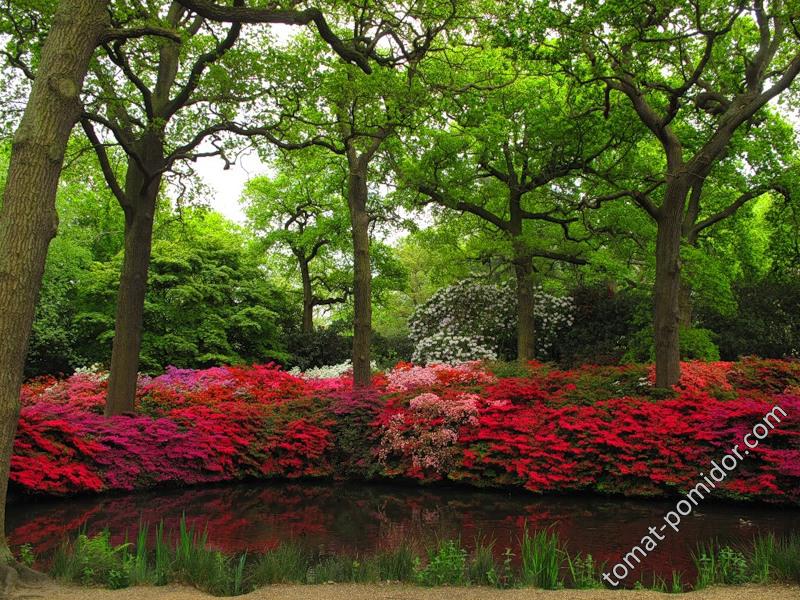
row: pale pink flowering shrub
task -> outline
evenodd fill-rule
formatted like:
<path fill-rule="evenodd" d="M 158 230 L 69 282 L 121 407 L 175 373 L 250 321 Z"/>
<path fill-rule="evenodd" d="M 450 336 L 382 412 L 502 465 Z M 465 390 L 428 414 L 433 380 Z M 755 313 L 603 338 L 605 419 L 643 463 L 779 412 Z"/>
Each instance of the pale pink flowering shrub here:
<path fill-rule="evenodd" d="M 401 363 L 396 366 L 393 370 L 386 373 L 387 387 L 388 392 L 402 392 L 425 387 L 429 388 L 437 385 L 490 383 L 495 380 L 494 376 L 483 370 L 480 362 L 473 361 L 454 366 L 442 364 L 432 364 L 424 367 Z"/>
<path fill-rule="evenodd" d="M 463 393 L 451 398 L 443 398 L 433 393 L 424 393 L 411 400 L 407 411 L 392 415 L 383 427 L 379 452 L 379 459 L 385 464 L 389 456 L 398 455 L 410 459 L 413 468 L 418 471 L 434 471 L 438 473 L 445 473 L 457 463 L 458 455 L 457 443 L 459 430 L 462 426 L 478 424 L 478 407 L 481 399 L 478 395 Z"/>

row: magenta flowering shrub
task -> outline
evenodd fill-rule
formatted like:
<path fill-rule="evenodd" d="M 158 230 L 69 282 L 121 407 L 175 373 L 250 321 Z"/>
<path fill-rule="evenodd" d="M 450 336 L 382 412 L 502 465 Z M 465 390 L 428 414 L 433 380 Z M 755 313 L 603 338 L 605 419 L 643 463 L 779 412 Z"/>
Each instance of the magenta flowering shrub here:
<path fill-rule="evenodd" d="M 700 472 L 727 453 L 776 405 L 788 414 L 714 492 L 714 496 L 800 504 L 800 361 L 747 360 L 735 363 L 687 363 L 671 397 L 653 391 L 647 366 L 592 367 L 563 371 L 533 362 L 525 377 L 497 378 L 481 364 L 416 366 L 402 363 L 388 373 L 375 375 L 370 389 L 353 389 L 351 377 L 306 380 L 269 365 L 192 370 L 168 369 L 163 375 L 140 381 L 135 414 L 106 418 L 101 414 L 107 383 L 100 373 L 79 373 L 65 380 L 37 379 L 23 386 L 21 414 L 11 462 L 10 482 L 15 492 L 58 495 L 274 477 L 409 478 L 427 482 L 449 479 L 483 487 L 513 487 L 538 492 L 596 492 L 629 495 L 666 495 L 692 489 Z"/>

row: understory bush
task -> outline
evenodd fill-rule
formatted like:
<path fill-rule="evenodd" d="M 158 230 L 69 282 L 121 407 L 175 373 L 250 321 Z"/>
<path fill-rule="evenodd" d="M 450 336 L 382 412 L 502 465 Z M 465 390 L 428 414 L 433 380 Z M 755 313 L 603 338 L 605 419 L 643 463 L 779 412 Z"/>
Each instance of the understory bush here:
<path fill-rule="evenodd" d="M 414 345 L 412 361 L 419 364 L 440 363 L 456 364 L 473 360 L 494 360 L 500 358 L 512 358 L 517 324 L 517 305 L 515 291 L 510 285 L 488 284 L 469 279 L 438 290 L 427 302 L 418 307 L 410 317 L 408 323 L 410 340 Z M 558 337 L 572 326 L 574 318 L 574 304 L 571 297 L 552 296 L 537 286 L 534 290 L 534 314 L 536 325 L 537 351 L 539 358 L 552 359 Z"/>
<path fill-rule="evenodd" d="M 567 371 L 531 361 L 527 369 L 495 369 L 511 377 L 499 377 L 485 364 L 415 366 L 404 362 L 387 372 L 374 375 L 372 388 L 354 390 L 349 375 L 320 379 L 292 375 L 275 366 L 219 367 L 203 370 L 169 369 L 162 376 L 141 379 L 134 413 L 108 418 L 101 415 L 108 382 L 103 373 L 82 372 L 63 380 L 44 378 L 29 382 L 23 387 L 21 412 L 9 478 L 15 494 L 69 494 L 278 477 L 400 478 L 428 482 L 449 480 L 481 487 L 520 488 L 535 492 L 594 492 L 632 496 L 663 496 L 684 492 L 697 484 L 698 472 L 731 450 L 776 405 L 786 413 L 737 470 L 714 489 L 714 497 L 789 503 L 800 501 L 800 361 L 746 359 L 740 362 L 683 362 L 681 382 L 670 391 L 653 388 L 654 370 L 646 366 L 589 366 Z"/>

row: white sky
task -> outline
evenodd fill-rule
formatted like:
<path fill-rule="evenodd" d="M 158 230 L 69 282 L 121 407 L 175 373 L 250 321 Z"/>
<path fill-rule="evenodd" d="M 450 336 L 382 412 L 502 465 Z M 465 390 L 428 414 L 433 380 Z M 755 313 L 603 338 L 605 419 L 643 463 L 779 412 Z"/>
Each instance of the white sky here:
<path fill-rule="evenodd" d="M 269 174 L 269 168 L 259 158 L 254 150 L 239 157 L 236 163 L 227 170 L 224 169 L 224 162 L 218 158 L 210 157 L 199 159 L 195 167 L 202 179 L 204 184 L 208 186 L 211 192 L 208 202 L 213 209 L 221 213 L 226 217 L 240 224 L 244 223 L 245 219 L 243 208 L 239 201 L 242 192 L 247 181 L 256 176 Z"/>

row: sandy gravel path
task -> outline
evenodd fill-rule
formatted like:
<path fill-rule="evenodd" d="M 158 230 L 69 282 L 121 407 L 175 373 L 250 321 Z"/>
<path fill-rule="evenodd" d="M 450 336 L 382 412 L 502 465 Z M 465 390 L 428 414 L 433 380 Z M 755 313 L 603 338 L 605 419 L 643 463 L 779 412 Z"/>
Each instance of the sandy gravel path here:
<path fill-rule="evenodd" d="M 275 585 L 265 587 L 238 598 L 246 600 L 573 600 L 665 600 L 669 597 L 690 600 L 800 600 L 800 587 L 778 586 L 754 586 L 718 587 L 678 596 L 671 596 L 649 591 L 577 590 L 546 591 L 533 589 L 501 590 L 490 588 L 426 588 L 389 584 L 370 585 L 350 584 L 334 584 L 330 585 Z M 213 597 L 192 588 L 177 586 L 153 587 L 136 587 L 112 591 L 103 589 L 75 587 L 51 583 L 42 587 L 20 590 L 13 596 L 17 600 L 208 600 Z"/>

